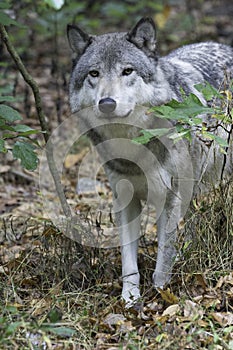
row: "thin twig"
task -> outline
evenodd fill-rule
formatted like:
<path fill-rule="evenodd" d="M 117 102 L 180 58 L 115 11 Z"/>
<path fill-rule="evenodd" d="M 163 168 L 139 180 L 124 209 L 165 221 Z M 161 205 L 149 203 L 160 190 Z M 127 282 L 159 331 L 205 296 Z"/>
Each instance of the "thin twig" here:
<path fill-rule="evenodd" d="M 18 69 L 22 75 L 25 81 L 30 87 L 33 93 L 34 97 L 37 114 L 46 144 L 46 154 L 49 167 L 51 174 L 53 178 L 58 196 L 65 216 L 71 218 L 72 214 L 64 193 L 60 179 L 60 178 L 53 155 L 53 148 L 52 144 L 49 140 L 50 134 L 46 121 L 42 106 L 40 94 L 38 85 L 29 73 L 23 63 L 21 59 L 10 40 L 7 32 L 4 26 L 0 24 L 0 33 L 3 41 L 10 55 L 14 61 Z"/>

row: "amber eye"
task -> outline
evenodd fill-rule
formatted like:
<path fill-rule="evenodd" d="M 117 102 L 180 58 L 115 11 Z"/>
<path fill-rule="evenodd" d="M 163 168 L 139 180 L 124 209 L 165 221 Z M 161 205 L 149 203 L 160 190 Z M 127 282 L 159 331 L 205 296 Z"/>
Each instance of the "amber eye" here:
<path fill-rule="evenodd" d="M 122 75 L 126 75 L 126 76 L 130 75 L 133 71 L 133 69 L 131 68 L 125 68 L 122 73 Z"/>
<path fill-rule="evenodd" d="M 91 75 L 93 77 L 98 77 L 99 75 L 99 71 L 95 70 L 91 70 L 90 72 L 89 70 L 89 75 Z"/>

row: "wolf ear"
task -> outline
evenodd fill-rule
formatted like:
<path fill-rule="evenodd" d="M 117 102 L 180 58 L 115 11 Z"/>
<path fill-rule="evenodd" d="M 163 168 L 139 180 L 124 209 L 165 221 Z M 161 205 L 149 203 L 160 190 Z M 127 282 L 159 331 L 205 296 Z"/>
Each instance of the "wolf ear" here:
<path fill-rule="evenodd" d="M 156 53 L 156 29 L 154 21 L 150 18 L 142 18 L 136 25 L 128 34 L 128 40 L 133 43 L 139 48 L 148 53 Z"/>
<path fill-rule="evenodd" d="M 67 35 L 70 46 L 73 51 L 74 52 L 79 56 L 81 56 L 84 52 L 86 48 L 91 42 L 91 36 L 90 36 L 83 31 L 78 27 L 74 25 L 68 25 L 67 28 Z"/>

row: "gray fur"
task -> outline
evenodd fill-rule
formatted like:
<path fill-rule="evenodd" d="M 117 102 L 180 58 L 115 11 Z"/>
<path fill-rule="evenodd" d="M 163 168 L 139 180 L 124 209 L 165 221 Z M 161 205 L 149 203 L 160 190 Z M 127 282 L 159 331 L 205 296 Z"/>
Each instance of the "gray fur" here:
<path fill-rule="evenodd" d="M 192 197 L 205 187 L 216 183 L 226 174 L 232 173 L 232 139 L 223 129 L 217 130 L 218 134 L 231 140 L 227 158 L 219 152 L 219 148 L 215 145 L 208 147 L 194 136 L 192 143 L 180 141 L 176 144 L 164 137 L 159 140 L 154 140 L 145 146 L 136 145 L 129 140 L 139 135 L 141 129 L 168 127 L 170 123 L 157 118 L 146 113 L 148 107 L 165 103 L 172 99 L 181 100 L 181 86 L 186 93 L 194 93 L 202 102 L 206 103 L 201 93 L 196 90 L 194 85 L 206 81 L 221 89 L 224 85 L 225 73 L 233 77 L 233 49 L 225 45 L 210 42 L 188 45 L 174 51 L 170 54 L 160 58 L 157 53 L 155 25 L 151 19 L 141 19 L 129 33 L 114 33 L 97 36 L 89 36 L 77 27 L 71 26 L 67 28 L 70 45 L 76 56 L 70 82 L 70 104 L 73 113 L 78 112 L 81 129 L 89 135 L 105 163 L 105 169 L 114 194 L 114 203 L 121 240 L 122 252 L 123 298 L 129 306 L 140 297 L 139 286 L 139 276 L 137 262 L 137 247 L 140 234 L 140 220 L 141 200 L 146 200 L 155 205 L 157 217 L 158 252 L 156 268 L 153 277 L 154 286 L 163 287 L 171 278 L 171 269 L 175 252 L 175 244 L 177 225 L 186 212 Z M 102 113 L 99 107 L 100 102 L 113 101 L 116 107 L 112 112 Z"/>

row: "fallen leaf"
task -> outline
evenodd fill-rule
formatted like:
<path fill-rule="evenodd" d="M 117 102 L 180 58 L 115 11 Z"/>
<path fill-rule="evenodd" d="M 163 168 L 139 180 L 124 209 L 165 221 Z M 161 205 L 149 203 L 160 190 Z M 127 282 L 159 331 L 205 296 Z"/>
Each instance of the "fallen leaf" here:
<path fill-rule="evenodd" d="M 110 326 L 114 325 L 118 325 L 123 324 L 126 319 L 122 314 L 117 314 L 111 313 L 109 314 L 108 314 L 105 318 L 103 322 Z"/>
<path fill-rule="evenodd" d="M 97 339 L 97 347 L 102 345 L 109 341 L 111 338 L 111 334 L 101 333 L 97 333 L 96 337 Z M 113 349 L 115 349 L 114 347 Z"/>
<path fill-rule="evenodd" d="M 223 327 L 228 326 L 233 324 L 233 313 L 229 312 L 218 312 L 214 313 L 211 313 L 211 315 L 215 321 L 216 321 Z"/>
<path fill-rule="evenodd" d="M 206 320 L 199 319 L 197 322 L 198 325 L 203 328 L 207 328 L 209 326 L 209 322 L 205 321 Z"/>
<path fill-rule="evenodd" d="M 167 320 L 168 322 L 168 317 L 166 314 L 165 316 L 158 314 L 154 315 L 152 315 L 153 321 L 154 323 L 158 323 L 159 322 L 161 324 L 166 324 Z"/>
<path fill-rule="evenodd" d="M 163 316 L 173 316 L 177 314 L 180 310 L 180 306 L 178 304 L 175 304 L 171 305 L 165 309 L 162 315 Z"/>
<path fill-rule="evenodd" d="M 48 299 L 32 299 L 31 302 L 31 315 L 35 317 L 38 316 L 42 315 L 45 311 L 46 313 L 48 309 L 51 308 L 52 299 L 50 298 L 46 298 Z"/>
<path fill-rule="evenodd" d="M 35 277 L 31 277 L 23 278 L 20 282 L 20 286 L 25 288 L 29 288 L 35 286 L 39 285 L 38 284 L 38 279 L 35 275 Z"/>
<path fill-rule="evenodd" d="M 184 316 L 189 319 L 191 320 L 198 319 L 203 317 L 204 313 L 203 309 L 199 305 L 194 302 L 190 300 L 186 300 L 184 304 Z"/>
<path fill-rule="evenodd" d="M 11 168 L 9 165 L 1 165 L 0 168 L 0 173 L 4 173 L 8 172 Z"/>
<path fill-rule="evenodd" d="M 205 277 L 204 278 L 203 274 L 197 274 L 195 275 L 198 285 L 201 286 L 204 290 L 204 291 L 206 290 L 208 286 L 206 282 Z"/>
<path fill-rule="evenodd" d="M 220 299 L 216 296 L 215 295 L 211 295 L 205 294 L 202 301 L 202 305 L 203 305 L 207 308 L 215 308 L 216 306 L 221 304 L 221 303 Z"/>
<path fill-rule="evenodd" d="M 233 285 L 233 272 L 229 273 L 231 274 L 225 276 L 221 276 L 217 283 L 215 287 L 215 289 L 217 289 L 221 288 L 223 284 L 228 284 Z"/>
<path fill-rule="evenodd" d="M 149 303 L 146 305 L 146 310 L 157 312 L 159 308 L 158 303 L 157 301 L 153 301 Z"/>
<path fill-rule="evenodd" d="M 228 297 L 228 298 L 232 299 L 233 297 L 233 287 L 231 287 L 229 291 L 226 292 L 226 294 Z"/>
<path fill-rule="evenodd" d="M 10 308 L 12 307 L 15 308 L 19 309 L 23 307 L 23 304 L 22 304 L 15 302 L 16 303 L 8 304 L 7 303 L 7 307 Z"/>
<path fill-rule="evenodd" d="M 178 298 L 171 292 L 169 288 L 168 288 L 165 290 L 164 290 L 160 288 L 158 288 L 159 291 L 163 300 L 170 304 L 177 304 L 178 302 Z"/>
<path fill-rule="evenodd" d="M 128 333 L 133 331 L 134 329 L 135 331 L 135 327 L 132 325 L 132 321 L 128 321 L 126 322 L 122 322 L 124 323 L 120 324 L 119 331 L 122 333 Z"/>

